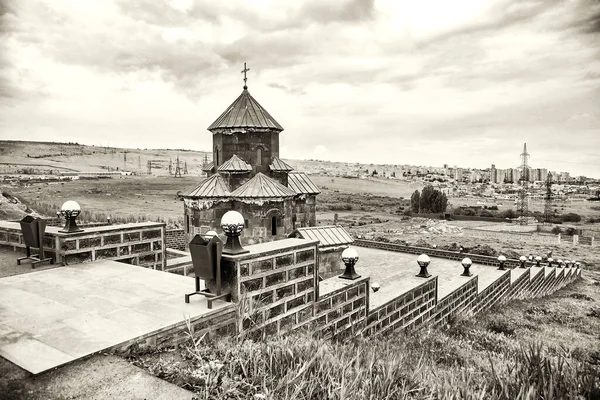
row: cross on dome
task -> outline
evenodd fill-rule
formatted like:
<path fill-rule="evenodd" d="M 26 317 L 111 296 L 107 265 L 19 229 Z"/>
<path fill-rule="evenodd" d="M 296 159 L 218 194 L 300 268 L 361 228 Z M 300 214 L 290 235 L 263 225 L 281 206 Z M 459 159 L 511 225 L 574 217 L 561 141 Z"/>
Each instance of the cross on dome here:
<path fill-rule="evenodd" d="M 244 74 L 244 89 L 247 89 L 247 83 L 246 85 L 247 79 L 246 72 L 250 70 L 250 69 L 246 67 L 246 61 L 244 64 L 244 69 L 240 72 Z"/>

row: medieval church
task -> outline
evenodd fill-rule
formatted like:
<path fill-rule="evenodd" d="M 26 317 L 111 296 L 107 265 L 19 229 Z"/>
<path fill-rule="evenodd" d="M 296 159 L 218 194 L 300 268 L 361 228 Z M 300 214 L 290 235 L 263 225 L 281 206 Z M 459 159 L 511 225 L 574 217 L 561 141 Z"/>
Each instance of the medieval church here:
<path fill-rule="evenodd" d="M 279 158 L 279 138 L 283 128 L 251 95 L 247 89 L 245 72 L 249 70 L 244 67 L 244 86 L 241 94 L 208 128 L 213 137 L 213 161 L 202 168 L 208 175 L 198 186 L 181 196 L 184 202 L 185 229 L 189 239 L 198 233 L 202 234 L 209 230 L 220 232 L 220 220 L 224 213 L 230 210 L 238 211 L 245 217 L 245 228 L 242 234 L 248 244 L 285 238 L 297 228 L 316 226 L 316 196 L 321 192 L 305 173 L 294 171 L 292 167 Z"/>

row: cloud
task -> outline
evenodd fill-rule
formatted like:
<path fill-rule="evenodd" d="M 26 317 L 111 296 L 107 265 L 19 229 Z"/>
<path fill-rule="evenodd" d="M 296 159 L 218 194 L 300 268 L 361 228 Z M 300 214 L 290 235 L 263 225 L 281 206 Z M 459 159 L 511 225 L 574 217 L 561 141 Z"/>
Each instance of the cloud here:
<path fill-rule="evenodd" d="M 251 69 L 248 82 L 253 95 L 286 129 L 281 142 L 297 156 L 341 158 L 360 161 L 413 162 L 465 160 L 487 164 L 491 154 L 504 153 L 509 161 L 513 145 L 527 137 L 534 147 L 536 140 L 549 142 L 544 151 L 558 158 L 559 149 L 567 149 L 575 154 L 600 145 L 594 110 L 600 109 L 598 74 L 600 70 L 600 44 L 595 38 L 600 2 L 591 0 L 490 0 L 455 2 L 424 0 L 419 2 L 338 0 L 332 1 L 281 2 L 273 0 L 217 2 L 206 0 L 109 0 L 98 2 L 36 0 L 22 1 L 0 2 L 0 106 L 6 131 L 16 138 L 52 132 L 71 141 L 86 142 L 86 138 L 101 137 L 120 143 L 142 137 L 148 146 L 167 147 L 165 136 L 180 147 L 210 147 L 211 136 L 203 130 L 238 96 L 243 84 L 240 72 L 245 61 Z M 587 113 L 591 118 L 570 118 Z"/>

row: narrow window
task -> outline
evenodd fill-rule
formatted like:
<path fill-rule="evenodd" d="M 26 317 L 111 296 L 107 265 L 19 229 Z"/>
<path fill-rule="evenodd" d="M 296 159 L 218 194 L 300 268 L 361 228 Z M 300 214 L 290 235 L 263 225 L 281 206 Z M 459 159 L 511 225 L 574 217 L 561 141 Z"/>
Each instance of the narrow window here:
<path fill-rule="evenodd" d="M 215 150 L 215 160 L 214 164 L 215 170 L 219 165 L 219 150 L 217 147 Z"/>
<path fill-rule="evenodd" d="M 272 216 L 271 221 L 271 232 L 273 236 L 277 235 L 277 218 L 276 216 Z"/>
<path fill-rule="evenodd" d="M 263 149 L 259 148 L 257 150 L 257 155 L 256 164 L 257 166 L 261 166 L 262 164 L 262 150 Z"/>

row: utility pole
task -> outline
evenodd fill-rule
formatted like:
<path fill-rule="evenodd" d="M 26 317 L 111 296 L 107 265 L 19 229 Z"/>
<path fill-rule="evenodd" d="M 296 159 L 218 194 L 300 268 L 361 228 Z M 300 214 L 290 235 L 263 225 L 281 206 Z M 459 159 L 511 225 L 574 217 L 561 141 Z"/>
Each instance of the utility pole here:
<path fill-rule="evenodd" d="M 552 174 L 549 172 L 546 179 L 546 189 L 544 211 L 544 222 L 549 224 L 553 213 L 552 210 L 552 202 L 553 198 L 552 187 Z"/>
<path fill-rule="evenodd" d="M 518 204 L 517 209 L 519 217 L 519 223 L 522 225 L 527 225 L 528 205 L 529 167 L 528 163 L 529 159 L 529 154 L 527 151 L 526 142 L 523 149 L 523 153 L 521 153 L 521 175 L 520 179 L 521 185 L 518 196 Z"/>
<path fill-rule="evenodd" d="M 180 178 L 182 177 L 179 158 L 177 155 L 176 162 L 176 167 L 174 176 L 175 178 L 179 177 Z"/>

